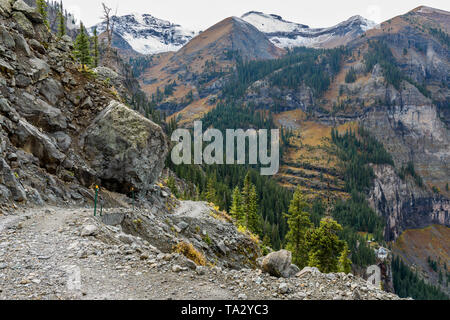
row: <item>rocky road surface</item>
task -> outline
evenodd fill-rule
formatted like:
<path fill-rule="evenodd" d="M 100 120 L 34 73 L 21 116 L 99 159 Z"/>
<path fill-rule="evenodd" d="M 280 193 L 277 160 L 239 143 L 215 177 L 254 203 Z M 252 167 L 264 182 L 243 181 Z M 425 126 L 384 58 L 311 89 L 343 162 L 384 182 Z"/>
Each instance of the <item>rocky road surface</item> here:
<path fill-rule="evenodd" d="M 178 254 L 163 253 L 146 241 L 123 233 L 120 228 L 103 225 L 99 219 L 93 216 L 93 209 L 46 207 L 20 211 L 7 215 L 0 215 L 0 300 L 9 299 L 24 299 L 28 300 L 51 299 L 195 299 L 203 300 L 212 299 L 232 300 L 245 299 L 399 299 L 395 295 L 386 293 L 370 286 L 363 280 L 350 275 L 338 274 L 325 275 L 313 269 L 304 269 L 301 276 L 288 279 L 280 279 L 264 274 L 259 270 L 230 270 L 211 266 L 205 267 L 197 266 Z M 184 211 L 193 212 L 197 211 L 192 202 L 182 202 L 177 214 Z"/>

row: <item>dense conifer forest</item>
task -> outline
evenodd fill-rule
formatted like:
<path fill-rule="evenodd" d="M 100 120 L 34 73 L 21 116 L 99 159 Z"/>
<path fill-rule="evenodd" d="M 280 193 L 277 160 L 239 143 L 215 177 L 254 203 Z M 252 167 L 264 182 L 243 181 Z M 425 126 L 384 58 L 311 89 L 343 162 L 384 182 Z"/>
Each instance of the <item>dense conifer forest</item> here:
<path fill-rule="evenodd" d="M 273 86 L 287 87 L 292 89 L 297 88 L 303 83 L 312 88 L 316 96 L 321 96 L 328 88 L 333 77 L 340 71 L 341 65 L 341 61 L 346 52 L 343 48 L 331 49 L 313 49 L 300 47 L 290 50 L 288 54 L 280 59 L 256 61 L 243 61 L 238 58 L 237 61 L 236 73 L 224 88 L 223 92 L 223 96 L 233 101 L 239 98 L 243 95 L 250 84 L 258 80 L 268 77 L 269 82 Z"/>
<path fill-rule="evenodd" d="M 440 289 L 432 285 L 426 283 L 414 272 L 398 257 L 394 257 L 392 263 L 392 267 L 394 286 L 395 291 L 399 296 L 404 298 L 411 297 L 416 300 L 447 300 L 450 298 L 443 293 Z"/>

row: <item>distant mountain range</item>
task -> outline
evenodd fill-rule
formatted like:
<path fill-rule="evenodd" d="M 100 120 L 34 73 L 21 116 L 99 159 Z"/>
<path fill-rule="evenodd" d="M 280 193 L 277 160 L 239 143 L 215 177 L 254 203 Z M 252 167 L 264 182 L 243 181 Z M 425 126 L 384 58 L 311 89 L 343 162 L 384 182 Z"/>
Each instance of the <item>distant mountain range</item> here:
<path fill-rule="evenodd" d="M 355 16 L 335 26 L 327 28 L 311 28 L 302 24 L 286 21 L 280 16 L 253 11 L 249 11 L 240 18 L 234 17 L 235 21 L 245 22 L 253 26 L 267 36 L 270 41 L 279 48 L 290 48 L 300 46 L 329 48 L 346 44 L 371 28 L 375 27 L 375 23 L 360 16 Z M 200 32 L 187 29 L 177 24 L 164 20 L 159 19 L 149 14 L 132 14 L 113 18 L 115 33 L 114 45 L 120 49 L 131 49 L 141 54 L 155 54 L 164 52 L 177 51 Z M 105 31 L 105 22 L 95 25 L 100 34 Z"/>
<path fill-rule="evenodd" d="M 361 16 L 354 16 L 342 22 L 335 26 L 327 28 L 310 28 L 309 26 L 283 20 L 281 16 L 252 11 L 243 15 L 242 19 L 253 25 L 262 32 L 277 46 L 283 48 L 289 48 L 301 46 L 310 47 L 321 47 L 328 48 L 343 45 L 354 39 L 368 30 L 375 27 L 376 23 L 366 19 Z"/>

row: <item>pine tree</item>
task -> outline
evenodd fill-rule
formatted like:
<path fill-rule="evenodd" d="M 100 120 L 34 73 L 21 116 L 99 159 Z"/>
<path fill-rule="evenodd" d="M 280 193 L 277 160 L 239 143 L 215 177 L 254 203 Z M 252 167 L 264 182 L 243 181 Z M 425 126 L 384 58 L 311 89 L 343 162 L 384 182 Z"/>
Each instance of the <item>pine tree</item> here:
<path fill-rule="evenodd" d="M 37 10 L 41 15 L 44 21 L 44 24 L 48 27 L 50 27 L 48 19 L 47 6 L 47 4 L 45 0 L 36 0 L 36 4 Z"/>
<path fill-rule="evenodd" d="M 94 57 L 94 67 L 98 67 L 99 61 L 99 55 L 98 38 L 97 29 L 98 28 L 94 27 L 93 32 L 93 47 L 94 53 L 93 51 Z M 147 113 L 147 110 L 146 111 Z"/>
<path fill-rule="evenodd" d="M 350 253 L 349 250 L 347 243 L 345 243 L 338 262 L 339 268 L 339 272 L 343 272 L 347 274 L 351 272 L 351 268 L 352 264 L 351 260 L 349 258 Z"/>
<path fill-rule="evenodd" d="M 337 272 L 339 268 L 338 260 L 343 251 L 345 244 L 345 242 L 339 239 L 337 233 L 342 230 L 342 226 L 330 217 L 326 217 L 321 220 L 319 228 L 309 230 L 305 236 L 305 240 L 308 251 L 309 258 L 308 261 L 308 265 L 312 267 L 316 267 L 323 273 Z M 344 260 L 344 264 L 349 263 Z"/>
<path fill-rule="evenodd" d="M 272 246 L 271 245 L 270 239 L 268 235 L 266 233 L 263 238 L 263 246 L 268 247 Z"/>
<path fill-rule="evenodd" d="M 61 0 L 59 7 L 59 9 L 57 13 L 58 25 L 58 35 L 59 37 L 63 37 L 66 33 L 66 24 L 64 14 L 62 1 Z"/>
<path fill-rule="evenodd" d="M 259 234 L 261 232 L 261 228 L 260 221 L 258 213 L 258 198 L 255 185 L 251 185 L 250 193 L 249 198 L 248 219 L 248 227 L 251 232 Z"/>
<path fill-rule="evenodd" d="M 212 177 L 211 176 L 209 180 L 208 180 L 205 197 L 207 202 L 211 203 L 215 203 L 216 201 L 216 196 L 215 183 L 215 179 Z"/>
<path fill-rule="evenodd" d="M 90 52 L 90 47 L 89 38 L 84 27 L 83 23 L 80 23 L 80 32 L 75 41 L 74 47 L 74 54 L 78 61 L 82 66 L 88 66 L 92 63 L 92 58 Z"/>
<path fill-rule="evenodd" d="M 244 218 L 243 225 L 248 228 L 249 228 L 250 222 L 250 216 L 252 208 L 251 201 L 251 193 L 252 185 L 249 172 L 245 175 L 244 184 L 242 191 L 242 203 Z"/>
<path fill-rule="evenodd" d="M 238 223 L 243 220 L 242 204 L 242 200 L 241 193 L 239 189 L 239 187 L 235 187 L 232 197 L 232 204 L 230 210 L 230 214 Z"/>
<path fill-rule="evenodd" d="M 309 206 L 302 193 L 302 192 L 299 186 L 295 191 L 288 210 L 289 214 L 287 215 L 289 230 L 286 236 L 287 243 L 286 248 L 292 252 L 293 258 L 293 263 L 295 264 L 300 268 L 307 266 L 308 256 L 305 240 L 305 235 L 308 229 L 312 227 L 312 225 L 308 211 Z"/>

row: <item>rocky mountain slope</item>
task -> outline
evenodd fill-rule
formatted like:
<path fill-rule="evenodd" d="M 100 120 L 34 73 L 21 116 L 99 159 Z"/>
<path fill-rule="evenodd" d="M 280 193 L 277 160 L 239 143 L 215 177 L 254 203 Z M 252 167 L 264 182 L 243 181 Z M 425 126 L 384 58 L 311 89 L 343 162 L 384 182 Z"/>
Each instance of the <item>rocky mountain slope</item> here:
<path fill-rule="evenodd" d="M 288 153 L 279 177 L 281 182 L 287 186 L 302 183 L 306 179 L 317 183 L 305 183 L 305 192 L 321 193 L 327 196 L 334 193 L 339 198 L 339 168 L 337 173 L 329 170 L 336 160 L 328 152 L 328 143 L 319 138 L 330 139 L 329 127 L 336 126 L 343 132 L 350 127 L 360 124 L 369 130 L 393 157 L 395 168 L 388 165 L 374 167 L 375 178 L 373 187 L 368 196 L 369 202 L 379 215 L 383 216 L 386 224 L 385 239 L 393 242 L 406 230 L 426 227 L 435 224 L 450 227 L 450 214 L 448 185 L 450 174 L 450 155 L 448 117 L 449 104 L 448 75 L 450 63 L 448 35 L 450 23 L 450 14 L 446 11 L 425 7 L 420 7 L 406 14 L 384 22 L 377 28 L 367 31 L 364 37 L 356 39 L 346 46 L 353 52 L 344 63 L 343 69 L 334 79 L 326 93 L 319 97 L 303 86 L 295 90 L 280 87 L 276 102 L 286 110 L 275 117 L 280 125 L 287 125 L 298 130 L 301 137 Z M 386 79 L 390 77 L 386 72 L 396 67 L 378 64 L 368 73 L 366 68 L 365 55 L 372 49 L 367 41 L 377 41 L 385 44 L 392 53 L 395 62 L 403 76 L 400 84 L 395 86 Z M 273 96 L 268 95 L 269 82 L 260 81 L 248 89 L 247 100 L 266 105 L 272 103 Z M 416 174 L 424 181 L 422 186 L 419 179 L 411 176 L 401 177 L 400 170 L 413 162 Z M 425 261 L 427 257 L 409 257 L 403 254 L 406 261 Z M 345 81 L 350 71 L 357 73 L 355 81 Z M 436 275 L 427 278 L 431 283 L 438 284 Z M 418 267 L 427 275 L 429 268 Z M 323 172 L 327 172 L 326 179 L 322 179 Z M 272 85 L 270 92 L 275 91 Z"/>
<path fill-rule="evenodd" d="M 48 20 L 50 25 L 50 29 L 51 29 L 53 33 L 57 33 L 59 24 L 57 15 L 60 9 L 60 1 L 47 1 L 47 6 Z M 73 39 L 75 39 L 79 31 L 79 23 L 76 19 L 74 15 L 63 8 L 66 25 L 66 33 Z M 32 7 L 36 7 L 36 0 L 24 0 L 25 3 Z"/>
<path fill-rule="evenodd" d="M 3 42 L 0 61 L 2 68 L 0 89 L 1 95 L 1 173 L 0 178 L 2 203 L 11 200 L 40 204 L 47 203 L 84 203 L 93 193 L 89 189 L 93 184 L 108 185 L 113 192 L 133 187 L 138 191 L 147 192 L 151 183 L 156 180 L 162 167 L 167 149 L 167 142 L 161 128 L 119 102 L 112 102 L 120 99 L 115 88 L 98 79 L 96 73 L 80 70 L 72 57 L 72 42 L 67 36 L 59 40 L 47 31 L 39 15 L 22 1 L 18 0 L 11 5 L 9 1 L 3 1 L 1 7 L 1 31 Z M 150 159 L 145 159 L 143 150 L 149 151 Z M 108 141 L 112 133 L 116 134 L 116 139 Z M 92 124 L 103 125 L 100 129 Z"/>
<path fill-rule="evenodd" d="M 277 46 L 283 48 L 289 48 L 301 46 L 319 48 L 331 48 L 346 44 L 358 37 L 368 30 L 374 28 L 377 24 L 360 16 L 354 16 L 332 27 L 324 28 L 310 28 L 309 26 L 283 20 L 279 15 L 265 14 L 261 12 L 252 11 L 243 15 L 242 19 L 253 25 L 262 32 Z"/>
<path fill-rule="evenodd" d="M 158 101 L 160 97 L 158 91 L 163 91 L 166 86 L 172 86 L 173 93 L 159 102 L 159 108 L 168 114 L 172 114 L 189 106 L 196 109 L 193 113 L 198 115 L 211 109 L 215 103 L 206 98 L 212 93 L 218 92 L 224 83 L 222 77 L 234 67 L 238 56 L 245 61 L 253 60 L 272 59 L 282 56 L 285 51 L 272 44 L 263 33 L 259 32 L 254 26 L 237 17 L 230 17 L 209 28 L 194 38 L 181 49 L 175 53 L 170 53 L 158 55 L 153 59 L 151 64 L 140 76 L 142 90 L 151 98 L 152 94 Z M 196 102 L 192 105 L 191 94 Z M 202 88 L 205 88 L 205 94 L 201 93 Z"/>
<path fill-rule="evenodd" d="M 450 228 L 440 225 L 430 225 L 425 228 L 408 230 L 403 233 L 396 242 L 393 249 L 395 254 L 399 255 L 403 259 L 416 271 L 429 282 L 439 285 L 442 291 L 450 295 L 450 289 L 447 285 L 448 277 L 448 273 L 446 266 L 449 260 L 450 244 L 448 240 L 450 236 Z M 434 268 L 431 262 L 433 262 L 437 265 Z"/>
<path fill-rule="evenodd" d="M 286 156 L 290 168 L 282 167 L 281 183 L 299 183 L 302 177 L 311 178 L 302 172 L 324 172 L 330 174 L 330 162 L 318 165 L 322 156 L 333 159 L 332 155 L 326 156 L 325 144 L 319 138 L 330 138 L 330 126 L 342 126 L 343 130 L 356 123 L 364 125 L 385 147 L 392 154 L 396 168 L 377 168 L 374 188 L 370 196 L 373 208 L 387 220 L 386 240 L 395 240 L 404 229 L 427 226 L 432 222 L 449 226 L 448 192 L 446 188 L 450 174 L 449 167 L 448 115 L 448 75 L 449 64 L 448 45 L 436 30 L 448 30 L 450 22 L 448 12 L 422 7 L 381 24 L 379 29 L 368 30 L 364 38 L 359 38 L 349 43 L 350 56 L 345 59 L 341 70 L 333 79 L 328 90 L 320 97 L 309 87 L 302 84 L 297 88 L 273 85 L 270 74 L 249 86 L 243 100 L 248 103 L 263 107 L 274 105 L 282 112 L 275 116 L 280 125 L 286 125 L 300 130 L 303 143 L 308 142 L 310 149 L 296 144 Z M 366 71 L 365 56 L 371 49 L 367 41 L 382 41 L 392 53 L 395 60 L 404 76 L 397 87 L 386 81 L 387 77 L 379 63 L 370 72 Z M 423 187 L 406 183 L 397 176 L 399 169 L 410 161 L 414 163 L 415 169 L 425 182 Z M 348 83 L 344 80 L 351 69 L 356 73 L 356 81 Z M 327 189 L 327 179 L 316 187 L 309 189 Z M 330 190 L 339 191 L 338 187 Z M 299 153 L 302 159 L 296 158 Z"/>
<path fill-rule="evenodd" d="M 177 51 L 197 34 L 196 32 L 183 28 L 179 25 L 163 20 L 156 18 L 149 14 L 141 14 L 137 13 L 132 15 L 118 16 L 113 16 L 112 21 L 114 28 L 115 46 L 120 49 L 131 49 L 141 54 L 152 54 L 173 51 Z M 106 30 L 106 23 L 102 22 L 90 28 L 91 32 L 95 26 L 99 34 Z"/>
<path fill-rule="evenodd" d="M 297 79 L 297 75 L 310 72 L 295 56 L 295 51 L 277 60 L 279 67 L 273 61 L 247 66 L 237 65 L 232 58 L 228 63 L 213 63 L 224 52 L 215 50 L 216 46 L 209 46 L 208 39 L 217 39 L 200 35 L 175 54 L 161 55 L 141 76 L 144 91 L 154 97 L 175 80 L 174 92 L 154 100 L 161 109 L 174 114 L 171 118 L 179 120 L 179 125 L 189 127 L 193 120 L 198 119 L 211 110 L 224 95 L 223 90 L 231 80 L 243 86 L 243 94 L 232 96 L 235 102 L 254 106 L 258 110 L 271 113 L 277 125 L 294 129 L 291 145 L 284 156 L 284 162 L 276 179 L 284 186 L 291 188 L 301 185 L 305 192 L 314 196 L 345 198 L 344 172 L 339 160 L 330 148 L 331 130 L 335 126 L 342 132 L 362 125 L 377 139 L 392 156 L 394 165 L 373 166 L 375 178 L 366 196 L 371 206 L 385 222 L 384 237 L 385 241 L 395 241 L 406 229 L 426 227 L 431 224 L 450 226 L 449 192 L 447 186 L 450 174 L 449 133 L 449 102 L 448 77 L 450 65 L 448 34 L 450 30 L 450 14 L 445 11 L 422 6 L 385 22 L 349 40 L 341 54 L 339 66 L 334 71 L 326 55 L 311 51 L 297 50 L 306 58 L 319 54 L 315 61 L 316 75 L 321 70 L 329 85 L 320 92 L 316 79 Z M 277 22 L 276 27 L 284 32 L 304 28 L 287 23 L 275 17 L 252 13 L 248 17 L 261 19 Z M 260 21 L 259 28 L 265 32 L 275 26 Z M 222 30 L 229 24 L 225 21 L 209 31 Z M 410 162 L 413 168 L 412 173 L 403 173 Z M 180 68 L 179 61 L 190 61 L 184 68 Z M 237 47 L 246 53 L 249 49 Z M 331 56 L 334 51 L 327 51 Z M 221 32 L 210 32 L 215 35 Z"/>

